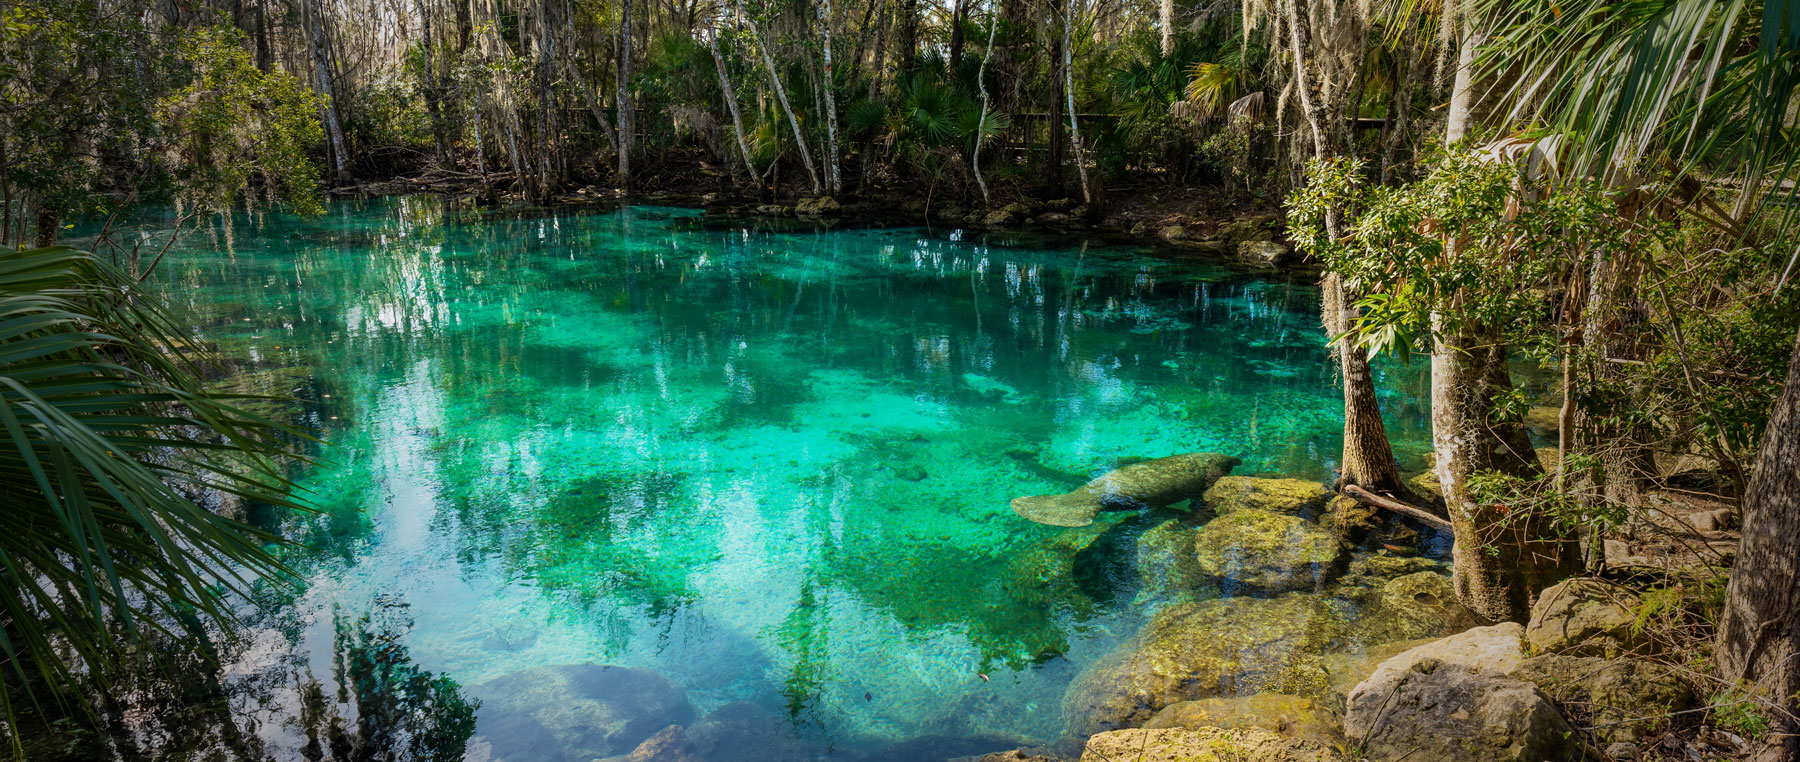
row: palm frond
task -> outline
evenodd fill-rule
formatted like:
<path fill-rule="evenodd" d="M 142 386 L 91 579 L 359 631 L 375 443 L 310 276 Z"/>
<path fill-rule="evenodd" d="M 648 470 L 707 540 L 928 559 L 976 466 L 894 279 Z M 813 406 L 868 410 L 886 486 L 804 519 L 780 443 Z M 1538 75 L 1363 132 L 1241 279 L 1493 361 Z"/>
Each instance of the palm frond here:
<path fill-rule="evenodd" d="M 183 495 L 186 490 L 211 489 L 277 505 L 293 506 L 282 467 L 297 431 L 233 405 L 233 396 L 206 392 L 195 344 L 170 315 L 143 294 L 133 293 L 131 280 L 88 253 L 58 248 L 0 252 L 0 489 L 8 509 L 0 514 L 0 654 L 23 684 L 46 684 L 57 697 L 82 702 L 82 692 L 69 690 L 79 673 L 103 690 L 125 650 L 114 637 L 197 629 L 205 621 L 230 626 L 226 595 L 247 593 L 251 584 L 284 571 L 265 546 L 280 538 L 207 510 Z M 232 467 L 212 456 L 230 452 Z"/>

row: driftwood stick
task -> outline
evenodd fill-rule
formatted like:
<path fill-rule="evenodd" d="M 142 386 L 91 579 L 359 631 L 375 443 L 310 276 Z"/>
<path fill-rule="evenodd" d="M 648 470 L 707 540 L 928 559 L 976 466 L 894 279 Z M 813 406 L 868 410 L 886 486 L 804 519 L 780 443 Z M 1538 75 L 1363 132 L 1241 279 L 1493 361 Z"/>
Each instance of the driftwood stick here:
<path fill-rule="evenodd" d="M 1398 513 L 1425 523 L 1442 530 L 1452 531 L 1451 523 L 1442 518 L 1423 510 L 1389 498 L 1372 493 L 1356 485 L 1352 484 L 1343 486 L 1342 493 L 1366 504 Z"/>

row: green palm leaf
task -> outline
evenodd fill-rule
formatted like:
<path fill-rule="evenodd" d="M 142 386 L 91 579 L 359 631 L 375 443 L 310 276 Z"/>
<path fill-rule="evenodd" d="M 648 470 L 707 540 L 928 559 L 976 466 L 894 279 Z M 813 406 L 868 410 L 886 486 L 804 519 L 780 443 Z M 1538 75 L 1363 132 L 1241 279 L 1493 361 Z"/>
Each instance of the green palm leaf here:
<path fill-rule="evenodd" d="M 200 507 L 184 495 L 206 489 L 289 507 L 289 483 L 280 470 L 296 431 L 232 405 L 234 396 L 208 393 L 187 333 L 154 301 L 132 291 L 131 280 L 87 253 L 60 248 L 0 252 L 0 492 L 8 509 L 0 513 L 0 655 L 22 685 L 44 684 L 55 698 L 84 704 L 78 674 L 103 691 L 134 640 L 147 633 L 181 636 L 174 641 L 197 644 L 206 622 L 230 626 L 226 596 L 246 594 L 253 582 L 282 573 L 282 566 L 264 547 L 280 539 Z M 221 466 L 219 454 L 232 454 L 231 467 Z M 8 725 L 16 729 L 9 700 Z"/>

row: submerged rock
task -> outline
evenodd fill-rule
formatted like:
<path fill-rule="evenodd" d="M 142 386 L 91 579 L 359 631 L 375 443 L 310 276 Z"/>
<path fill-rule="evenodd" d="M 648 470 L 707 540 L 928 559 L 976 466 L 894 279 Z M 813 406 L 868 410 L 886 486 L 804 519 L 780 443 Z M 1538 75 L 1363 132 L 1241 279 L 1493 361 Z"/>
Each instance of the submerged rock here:
<path fill-rule="evenodd" d="M 1293 594 L 1271 599 L 1233 598 L 1170 605 L 1159 611 L 1135 640 L 1123 644 L 1085 669 L 1068 689 L 1063 704 L 1072 729 L 1080 735 L 1141 724 L 1163 708 L 1178 702 L 1213 697 L 1253 694 L 1268 691 L 1309 697 L 1324 696 L 1330 679 L 1320 665 L 1320 655 L 1339 638 L 1341 614 L 1313 595 Z"/>
<path fill-rule="evenodd" d="M 1137 565 L 1141 586 L 1140 596 L 1149 599 L 1176 597 L 1201 588 L 1206 578 L 1201 574 L 1193 552 L 1196 527 L 1187 519 L 1169 519 L 1143 532 L 1137 539 Z"/>
<path fill-rule="evenodd" d="M 628 755 L 624 758 L 623 762 L 702 762 L 688 740 L 682 727 L 678 725 L 671 725 L 642 742 Z"/>
<path fill-rule="evenodd" d="M 1372 762 L 1427 760 L 1450 762 L 1575 762 L 1586 758 L 1586 750 L 1564 718 L 1535 686 L 1520 680 L 1432 659 L 1417 660 L 1378 691 L 1368 692 L 1362 684 L 1353 692 L 1345 722 L 1345 735 Z"/>
<path fill-rule="evenodd" d="M 1271 762 L 1338 762 L 1344 758 L 1336 751 L 1312 742 L 1284 736 L 1256 728 L 1223 729 L 1214 727 L 1194 728 L 1132 729 L 1111 731 L 1091 737 L 1084 748 L 1080 762 Z"/>
<path fill-rule="evenodd" d="M 573 664 L 528 668 L 470 687 L 469 693 L 483 701 L 476 730 L 493 746 L 496 760 L 564 760 L 578 762 L 627 753 L 661 729 L 691 721 L 693 713 L 684 690 L 653 670 L 589 664 Z"/>
<path fill-rule="evenodd" d="M 1642 660 L 1629 658 L 1607 659 L 1558 655 L 1544 655 L 1525 660 L 1511 676 L 1533 684 L 1562 706 L 1576 708 L 1603 742 L 1637 742 L 1668 726 L 1668 714 L 1696 707 L 1696 697 L 1692 689 L 1671 669 Z"/>
<path fill-rule="evenodd" d="M 1242 697 L 1202 699 L 1175 703 L 1156 713 L 1143 727 L 1148 728 L 1255 728 L 1333 748 L 1343 743 L 1341 717 L 1311 698 L 1282 694 L 1265 693 Z"/>
<path fill-rule="evenodd" d="M 691 746 L 701 759 L 711 762 L 798 762 L 818 756 L 815 751 L 788 734 L 786 721 L 761 707 L 747 702 L 736 702 L 722 706 L 687 728 L 686 735 Z"/>
<path fill-rule="evenodd" d="M 1530 621 L 1525 630 L 1525 638 L 1535 652 L 1577 655 L 1611 656 L 1647 649 L 1650 645 L 1647 637 L 1634 631 L 1639 598 L 1628 588 L 1596 578 L 1573 578 L 1549 587 L 1541 593 L 1532 608 Z"/>
<path fill-rule="evenodd" d="M 1479 623 L 1478 617 L 1460 602 L 1449 576 L 1435 571 L 1421 571 L 1388 580 L 1368 603 L 1358 625 L 1364 641 L 1370 643 L 1380 643 L 1440 636 L 1465 631 Z"/>
<path fill-rule="evenodd" d="M 1217 514 L 1224 515 L 1243 510 L 1259 510 L 1273 513 L 1313 517 L 1321 512 L 1330 496 L 1329 490 L 1321 483 L 1297 479 L 1236 476 L 1221 477 L 1205 494 L 1204 498 Z"/>
<path fill-rule="evenodd" d="M 1021 516 L 1034 522 L 1056 526 L 1075 527 L 1088 526 L 1101 510 L 1127 510 L 1162 507 L 1201 495 L 1217 480 L 1241 462 L 1237 457 L 1213 453 L 1193 453 L 1160 458 L 1132 464 L 1108 473 L 1067 494 L 1019 497 L 1011 500 L 1011 508 Z"/>
<path fill-rule="evenodd" d="M 1276 514 L 1258 510 L 1240 510 L 1212 520 L 1200 529 L 1194 540 L 1195 553 L 1200 571 L 1218 579 L 1228 592 L 1239 589 L 1265 593 L 1274 593 L 1321 588 L 1335 572 L 1343 549 L 1336 538 L 1312 522 L 1293 516 Z"/>

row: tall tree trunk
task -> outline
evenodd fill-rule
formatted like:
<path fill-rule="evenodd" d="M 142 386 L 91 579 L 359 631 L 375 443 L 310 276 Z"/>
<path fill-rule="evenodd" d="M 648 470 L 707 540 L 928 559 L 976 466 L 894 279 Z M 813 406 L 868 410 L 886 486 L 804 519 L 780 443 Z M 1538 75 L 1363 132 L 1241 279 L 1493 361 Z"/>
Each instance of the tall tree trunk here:
<path fill-rule="evenodd" d="M 322 120 L 330 146 L 335 178 L 340 185 L 350 183 L 350 177 L 347 167 L 347 150 L 339 119 L 328 63 L 326 45 L 323 33 L 323 23 L 317 0 L 304 0 L 302 8 L 315 81 L 321 97 Z"/>
<path fill-rule="evenodd" d="M 981 109 L 976 132 L 975 143 L 972 153 L 972 168 L 983 198 L 984 206 L 990 205 L 990 194 L 980 168 L 980 160 L 981 150 L 984 143 L 986 122 L 990 106 L 990 97 L 986 82 L 986 73 L 993 49 L 995 36 L 999 24 L 997 18 L 990 14 L 989 22 L 990 32 L 979 69 L 977 79 L 981 101 Z"/>
<path fill-rule="evenodd" d="M 832 29 L 834 17 L 830 0 L 823 0 L 823 17 L 820 21 L 821 25 L 823 72 L 822 87 L 827 130 L 825 152 L 825 169 L 827 188 L 832 195 L 842 194 L 842 186 L 838 142 L 838 126 L 832 51 Z"/>
<path fill-rule="evenodd" d="M 965 33 L 964 28 L 966 20 L 969 0 L 952 0 L 953 4 L 949 59 L 949 74 L 953 79 L 959 74 L 963 54 Z"/>
<path fill-rule="evenodd" d="M 1581 571 L 1582 561 L 1576 537 L 1551 525 L 1547 518 L 1527 512 L 1508 515 L 1504 506 L 1483 505 L 1471 491 L 1470 476 L 1491 470 L 1525 479 L 1542 475 L 1535 453 L 1521 423 L 1495 421 L 1492 401 L 1512 391 L 1506 349 L 1497 330 L 1479 327 L 1452 333 L 1442 313 L 1433 312 L 1432 423 L 1436 468 L 1454 531 L 1454 583 L 1460 600 L 1474 612 L 1492 621 L 1526 621 L 1537 592 Z M 1480 42 L 1476 33 L 1465 31 L 1447 117 L 1446 144 L 1455 145 L 1466 137 L 1474 107 L 1473 55 Z M 1461 242 L 1447 238 L 1444 248 L 1451 258 Z"/>
<path fill-rule="evenodd" d="M 1050 123 L 1048 127 L 1047 166 L 1050 195 L 1060 197 L 1065 194 L 1063 171 L 1064 155 L 1063 110 L 1065 79 L 1056 72 L 1061 65 L 1066 36 L 1054 26 L 1065 16 L 1065 9 L 1072 0 L 1052 0 L 1050 21 L 1053 26 L 1049 30 L 1052 43 L 1051 58 L 1051 96 L 1048 111 Z"/>
<path fill-rule="evenodd" d="M 732 120 L 734 137 L 744 166 L 751 177 L 756 178 L 758 173 L 745 137 L 738 99 L 718 42 L 718 29 L 716 23 L 707 39 L 716 65 L 718 77 L 723 96 Z"/>
<path fill-rule="evenodd" d="M 1069 119 L 1071 152 L 1076 166 L 1084 203 L 1091 205 L 1094 200 L 1094 195 L 1090 187 L 1078 124 L 1073 92 L 1072 67 L 1072 28 L 1074 24 L 1074 0 L 1063 0 L 1064 9 L 1061 65 L 1063 89 Z"/>
<path fill-rule="evenodd" d="M 537 129 L 537 185 L 539 198 L 544 198 L 560 183 L 555 169 L 561 163 L 556 154 L 556 144 L 562 131 L 556 108 L 556 100 L 553 85 L 557 72 L 557 55 L 556 22 L 554 17 L 552 0 L 537 0 L 535 18 L 537 27 L 536 32 L 538 110 Z"/>
<path fill-rule="evenodd" d="M 633 147 L 635 122 L 634 107 L 630 91 L 632 39 L 631 18 L 632 0 L 623 0 L 619 23 L 619 50 L 617 62 L 616 92 L 619 137 L 616 142 L 618 185 L 622 190 L 631 189 L 631 155 Z"/>
<path fill-rule="evenodd" d="M 1543 516 L 1521 511 L 1509 515 L 1506 506 L 1479 503 L 1470 492 L 1470 476 L 1491 471 L 1522 478 L 1534 478 L 1542 474 L 1529 438 L 1521 423 L 1495 421 L 1493 400 L 1511 391 L 1504 345 L 1499 343 L 1497 331 L 1465 329 L 1464 334 L 1439 335 L 1432 358 L 1433 443 L 1437 454 L 1437 473 L 1445 495 L 1454 534 L 1454 581 L 1459 599 L 1475 613 L 1492 621 L 1525 621 L 1538 591 L 1582 571 L 1580 551 L 1573 534 L 1560 534 Z"/>
<path fill-rule="evenodd" d="M 265 73 L 271 71 L 272 65 L 272 51 L 269 43 L 267 14 L 266 7 L 268 0 L 257 0 L 255 12 L 256 19 L 255 44 L 255 56 L 258 69 Z"/>
<path fill-rule="evenodd" d="M 763 35 L 759 25 L 743 13 L 742 2 L 738 1 L 739 14 L 754 36 L 772 86 L 780 106 L 791 127 L 795 142 L 795 146 L 809 175 L 813 194 L 817 195 L 822 192 L 822 186 L 809 149 L 782 83 L 766 39 Z"/>
<path fill-rule="evenodd" d="M 1729 679 L 1740 679 L 1767 691 L 1764 697 L 1783 709 L 1755 758 L 1758 762 L 1783 762 L 1800 758 L 1800 729 L 1792 718 L 1795 696 L 1800 694 L 1800 600 L 1795 599 L 1800 587 L 1800 498 L 1800 343 L 1797 339 L 1781 396 L 1774 407 L 1743 501 L 1743 532 L 1736 561 L 1730 572 L 1726 602 L 1715 645 L 1719 673 Z"/>
<path fill-rule="evenodd" d="M 416 8 L 421 20 L 423 38 L 422 43 L 425 59 L 423 70 L 420 74 L 422 81 L 421 89 L 432 131 L 435 155 L 439 164 L 448 166 L 450 162 L 450 144 L 447 125 L 442 112 L 443 81 L 438 78 L 436 60 L 440 55 L 434 40 L 431 9 L 427 7 L 424 0 L 415 0 Z"/>

